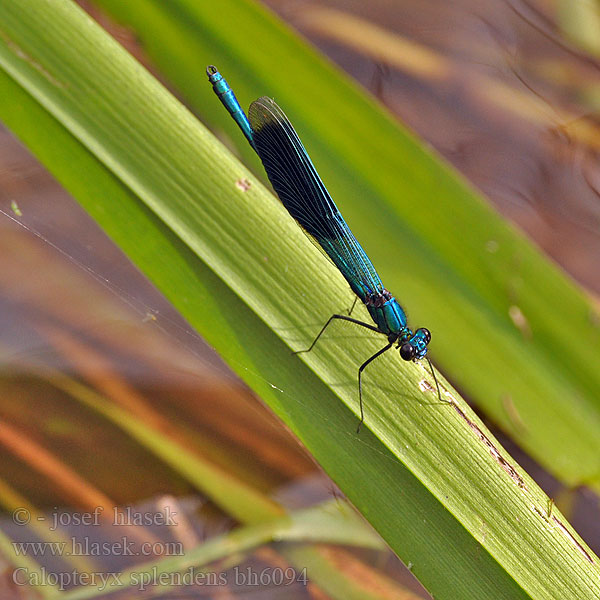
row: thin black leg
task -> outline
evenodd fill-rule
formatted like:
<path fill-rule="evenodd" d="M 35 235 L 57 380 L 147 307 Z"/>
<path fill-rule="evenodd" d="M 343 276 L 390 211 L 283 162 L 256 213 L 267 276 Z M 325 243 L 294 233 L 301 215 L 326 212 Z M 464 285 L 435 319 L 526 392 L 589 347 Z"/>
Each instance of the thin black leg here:
<path fill-rule="evenodd" d="M 361 416 L 360 421 L 357 427 L 357 435 L 360 431 L 360 429 L 364 421 L 364 417 L 362 397 L 362 373 L 367 366 L 374 360 L 387 351 L 393 346 L 393 342 L 390 342 L 383 348 L 376 353 L 367 360 L 359 367 L 358 374 L 359 398 L 360 414 Z"/>
<path fill-rule="evenodd" d="M 429 358 L 425 357 L 428 363 L 429 363 L 430 369 L 434 379 L 436 386 L 438 394 L 438 396 L 441 402 L 445 402 L 446 401 L 442 400 L 441 395 L 439 384 L 432 364 Z"/>
<path fill-rule="evenodd" d="M 358 300 L 358 296 L 357 295 L 354 299 L 353 303 L 351 307 L 348 312 L 348 315 L 351 315 L 355 307 Z"/>
<path fill-rule="evenodd" d="M 294 354 L 297 354 L 311 351 L 321 336 L 329 325 L 334 319 L 338 319 L 347 321 L 361 326 L 376 332 L 381 333 L 377 327 L 371 325 L 350 317 L 349 316 L 334 314 L 329 319 L 323 327 L 312 343 L 309 348 L 305 350 L 295 351 Z"/>

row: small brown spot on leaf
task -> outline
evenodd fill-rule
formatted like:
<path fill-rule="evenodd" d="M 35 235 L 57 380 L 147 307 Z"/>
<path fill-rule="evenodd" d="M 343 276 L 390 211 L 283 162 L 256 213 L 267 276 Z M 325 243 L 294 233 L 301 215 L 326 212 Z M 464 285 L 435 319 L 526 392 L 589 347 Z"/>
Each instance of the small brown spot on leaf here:
<path fill-rule="evenodd" d="M 251 182 L 246 178 L 241 178 L 236 181 L 236 187 L 242 191 L 243 192 L 245 192 L 249 190 L 251 186 Z"/>

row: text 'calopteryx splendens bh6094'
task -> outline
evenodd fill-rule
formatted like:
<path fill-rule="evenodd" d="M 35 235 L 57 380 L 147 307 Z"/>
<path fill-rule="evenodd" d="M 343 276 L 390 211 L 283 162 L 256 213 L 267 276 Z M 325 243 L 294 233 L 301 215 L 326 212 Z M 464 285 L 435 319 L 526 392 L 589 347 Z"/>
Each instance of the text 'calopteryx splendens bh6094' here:
<path fill-rule="evenodd" d="M 306 352 L 312 349 L 329 324 L 335 319 L 348 321 L 387 336 L 388 343 L 359 367 L 358 376 L 360 415 L 359 430 L 364 418 L 362 395 L 362 373 L 369 364 L 396 344 L 402 358 L 407 361 L 425 358 L 431 335 L 427 328 L 419 328 L 414 332 L 408 327 L 405 312 L 398 302 L 383 285 L 373 265 L 347 225 L 324 185 L 296 132 L 279 106 L 270 98 L 262 97 L 251 103 L 247 117 L 229 86 L 215 66 L 208 66 L 207 74 L 215 92 L 260 158 L 273 187 L 286 209 L 297 222 L 318 244 L 337 267 L 356 295 L 366 306 L 376 326 L 345 315 L 334 314 L 328 320 Z M 439 391 L 439 386 L 432 367 L 432 373 Z"/>

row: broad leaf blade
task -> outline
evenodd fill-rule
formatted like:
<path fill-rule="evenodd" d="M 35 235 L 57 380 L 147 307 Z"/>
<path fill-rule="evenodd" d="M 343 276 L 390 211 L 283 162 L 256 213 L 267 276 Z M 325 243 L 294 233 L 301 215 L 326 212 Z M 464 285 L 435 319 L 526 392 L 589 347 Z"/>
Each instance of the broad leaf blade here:
<path fill-rule="evenodd" d="M 364 338 L 364 344 L 344 344 L 334 338 L 303 360 L 290 354 L 318 327 L 319 315 L 330 313 L 348 293 L 343 281 L 306 239 L 277 202 L 216 144 L 190 115 L 71 3 L 27 0 L 0 8 L 6 36 L 0 46 L 0 65 L 10 77 L 3 77 L 2 116 L 57 172 L 84 205 L 123 246 L 188 318 L 301 438 L 335 480 L 402 557 L 415 565 L 414 572 L 439 597 L 483 597 L 590 598 L 597 595 L 597 566 L 557 511 L 553 515 L 561 527 L 545 516 L 546 499 L 532 481 L 516 467 L 463 404 L 438 403 L 433 393 L 422 393 L 419 383 L 429 376 L 419 366 L 401 364 L 397 356 L 386 357 L 370 372 L 368 427 L 358 437 L 353 434 L 357 410 L 355 382 L 357 362 L 381 342 Z M 462 189 L 429 159 L 423 158 L 447 189 Z M 88 168 L 82 173 L 68 169 L 69 152 Z M 244 193 L 235 184 L 242 177 L 254 182 Z M 312 290 L 318 273 L 319 293 L 302 295 L 298 290 Z M 33 117 L 45 126 L 44 136 L 30 124 Z M 102 198 L 96 184 L 115 193 Z M 24 114 L 13 107 L 16 101 L 28 108 Z M 477 556 L 477 573 L 473 572 L 473 556 Z"/>
<path fill-rule="evenodd" d="M 595 368 L 600 358 L 600 334 L 597 313 L 582 292 L 549 261 L 436 159 L 344 78 L 255 2 L 224 0 L 216 11 L 211 4 L 182 0 L 166 3 L 157 0 L 95 0 L 133 28 L 160 67 L 201 115 L 227 132 L 249 163 L 263 174 L 247 144 L 202 78 L 205 64 L 216 63 L 237 91 L 243 107 L 262 94 L 272 96 L 290 117 L 336 202 L 388 287 L 407 308 L 411 323 L 432 330 L 431 354 L 436 364 L 541 464 L 569 487 L 585 484 L 600 490 L 600 372 Z M 324 313 L 339 311 L 348 303 L 345 296 Z"/>

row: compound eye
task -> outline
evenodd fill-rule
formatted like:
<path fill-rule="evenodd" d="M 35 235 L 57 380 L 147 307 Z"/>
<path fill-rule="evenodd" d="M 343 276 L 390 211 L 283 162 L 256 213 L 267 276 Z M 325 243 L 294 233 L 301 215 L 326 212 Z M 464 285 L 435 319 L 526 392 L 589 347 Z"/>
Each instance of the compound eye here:
<path fill-rule="evenodd" d="M 402 345 L 400 349 L 400 354 L 402 358 L 406 361 L 410 361 L 410 360 L 414 359 L 416 352 L 415 348 L 411 344 L 407 342 Z"/>
<path fill-rule="evenodd" d="M 426 328 L 419 328 L 416 333 L 421 333 L 424 339 L 426 345 L 428 345 L 431 340 L 431 335 L 430 331 Z"/>

